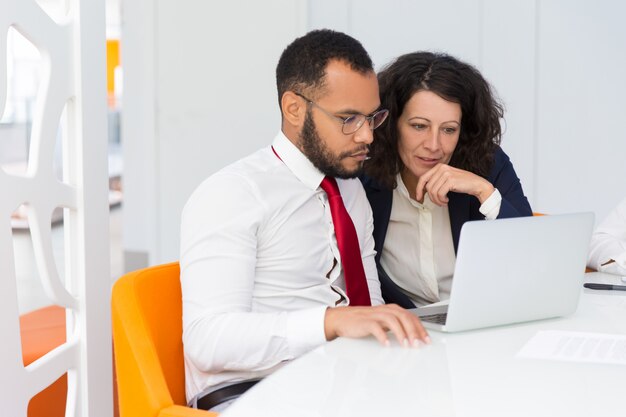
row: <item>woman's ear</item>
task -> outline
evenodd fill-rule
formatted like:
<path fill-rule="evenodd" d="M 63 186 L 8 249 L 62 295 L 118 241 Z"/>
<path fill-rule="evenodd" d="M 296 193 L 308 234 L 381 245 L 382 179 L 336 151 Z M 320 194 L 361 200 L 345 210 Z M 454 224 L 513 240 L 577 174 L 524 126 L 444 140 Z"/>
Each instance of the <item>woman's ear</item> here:
<path fill-rule="evenodd" d="M 303 124 L 306 113 L 306 102 L 292 91 L 286 91 L 281 98 L 281 104 L 283 119 L 286 123 L 299 130 L 299 129 Z"/>

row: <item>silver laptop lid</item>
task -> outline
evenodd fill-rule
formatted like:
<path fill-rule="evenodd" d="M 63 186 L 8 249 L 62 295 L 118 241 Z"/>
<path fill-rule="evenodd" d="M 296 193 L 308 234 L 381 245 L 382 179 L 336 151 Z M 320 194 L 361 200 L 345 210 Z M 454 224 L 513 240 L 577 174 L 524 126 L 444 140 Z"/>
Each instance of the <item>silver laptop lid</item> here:
<path fill-rule="evenodd" d="M 466 222 L 461 231 L 446 324 L 441 329 L 445 331 L 458 331 L 568 315 L 576 310 L 583 280 L 589 243 L 594 223 L 594 213 L 574 213 L 570 214 Z"/>

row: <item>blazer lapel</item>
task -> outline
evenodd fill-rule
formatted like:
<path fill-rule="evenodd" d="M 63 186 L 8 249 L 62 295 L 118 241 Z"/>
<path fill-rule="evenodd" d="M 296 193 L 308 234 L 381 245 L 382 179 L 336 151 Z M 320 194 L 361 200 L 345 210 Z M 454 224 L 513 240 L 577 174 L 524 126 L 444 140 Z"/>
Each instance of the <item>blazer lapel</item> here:
<path fill-rule="evenodd" d="M 392 205 L 392 192 L 393 191 L 371 185 L 366 190 L 367 196 L 373 211 L 374 230 L 373 235 L 375 240 L 376 260 L 379 261 L 388 227 Z"/>
<path fill-rule="evenodd" d="M 447 194 L 449 199 L 448 205 L 451 228 L 455 253 L 457 252 L 459 240 L 460 231 L 463 224 L 470 219 L 470 195 L 451 192 Z"/>

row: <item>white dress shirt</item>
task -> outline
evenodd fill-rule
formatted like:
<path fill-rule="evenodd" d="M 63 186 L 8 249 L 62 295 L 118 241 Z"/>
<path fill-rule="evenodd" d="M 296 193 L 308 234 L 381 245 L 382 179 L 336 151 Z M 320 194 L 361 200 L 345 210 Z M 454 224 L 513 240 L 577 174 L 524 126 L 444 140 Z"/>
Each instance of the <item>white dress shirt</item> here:
<path fill-rule="evenodd" d="M 626 197 L 619 204 L 597 227 L 592 236 L 588 262 L 588 266 L 599 271 L 621 275 L 626 275 Z M 611 260 L 615 262 L 606 264 Z"/>
<path fill-rule="evenodd" d="M 180 258 L 183 301 L 183 335 L 186 376 L 186 390 L 188 401 L 213 389 L 238 381 L 258 378 L 268 374 L 282 364 L 325 342 L 324 319 L 326 308 L 348 304 L 339 253 L 326 194 L 319 186 L 324 175 L 280 132 L 272 144 L 282 161 L 267 147 L 223 169 L 203 182 L 190 197 L 182 213 Z M 383 304 L 375 263 L 372 212 L 359 179 L 337 180 L 339 188 L 346 207 L 354 223 L 359 241 L 372 304 Z"/>
<path fill-rule="evenodd" d="M 453 244 L 450 220 L 447 206 L 438 206 L 431 201 L 428 194 L 425 194 L 423 204 L 412 199 L 400 175 L 396 177 L 397 186 L 393 192 L 392 209 L 381 256 L 381 265 L 390 277 L 417 306 L 422 306 L 436 302 L 449 299 L 456 257 Z M 499 213 L 502 198 L 497 188 L 479 209 L 486 219 L 495 219 Z"/>

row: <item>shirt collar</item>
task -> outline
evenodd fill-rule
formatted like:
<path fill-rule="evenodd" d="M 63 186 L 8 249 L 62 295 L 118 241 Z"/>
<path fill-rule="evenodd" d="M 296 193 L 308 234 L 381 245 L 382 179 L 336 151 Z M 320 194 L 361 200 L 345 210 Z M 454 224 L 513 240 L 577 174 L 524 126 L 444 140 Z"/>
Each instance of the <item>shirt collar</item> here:
<path fill-rule="evenodd" d="M 303 183 L 312 190 L 316 190 L 320 185 L 325 175 L 314 166 L 310 161 L 281 131 L 276 136 L 273 141 L 272 145 L 275 151 L 288 169 Z"/>

